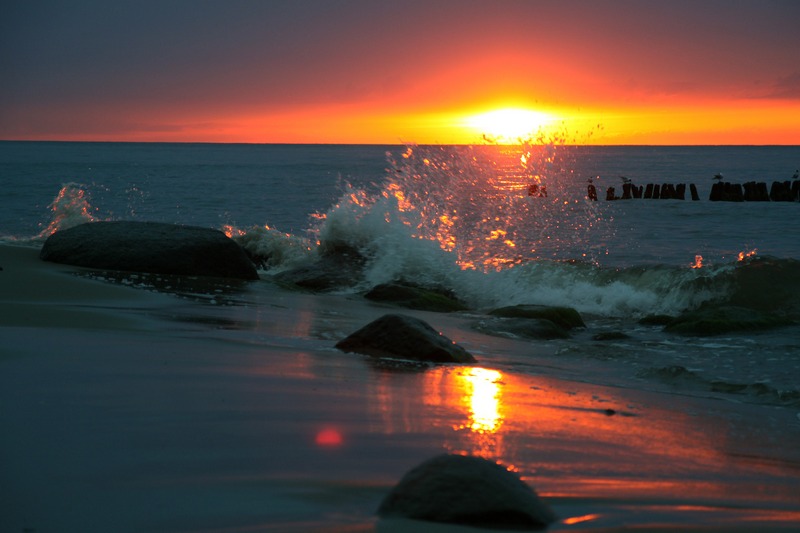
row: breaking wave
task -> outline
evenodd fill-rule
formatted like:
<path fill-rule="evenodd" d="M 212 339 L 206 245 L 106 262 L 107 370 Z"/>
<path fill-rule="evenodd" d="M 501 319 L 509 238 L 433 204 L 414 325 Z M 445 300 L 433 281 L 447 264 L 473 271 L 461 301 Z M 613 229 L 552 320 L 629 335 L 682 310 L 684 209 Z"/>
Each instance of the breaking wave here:
<path fill-rule="evenodd" d="M 387 171 L 382 181 L 366 188 L 347 185 L 338 201 L 324 213 L 313 214 L 311 228 L 299 236 L 265 226 L 243 229 L 228 225 L 221 228 L 255 257 L 265 275 L 312 265 L 323 256 L 341 250 L 356 251 L 361 260 L 349 290 L 362 291 L 379 284 L 397 280 L 448 289 L 476 310 L 516 304 L 567 305 L 583 313 L 614 317 L 638 317 L 655 314 L 675 315 L 709 302 L 776 312 L 793 316 L 800 315 L 796 294 L 800 294 L 800 261 L 759 256 L 752 251 L 737 260 L 710 265 L 684 265 L 655 264 L 614 268 L 601 265 L 616 232 L 613 217 L 582 196 L 568 156 L 558 146 L 545 144 L 516 147 L 478 146 L 412 146 L 395 156 L 387 152 Z M 98 219 L 87 186 L 67 182 L 49 206 L 49 220 L 33 241 L 40 241 L 59 230 Z"/>
<path fill-rule="evenodd" d="M 737 261 L 699 267 L 658 264 L 620 268 L 602 267 L 600 261 L 615 231 L 613 220 L 600 216 L 593 201 L 576 200 L 575 181 L 555 146 L 532 146 L 509 149 L 497 157 L 496 147 L 436 147 L 409 147 L 397 158 L 387 153 L 388 173 L 377 194 L 348 185 L 338 202 L 326 212 L 315 215 L 316 222 L 305 237 L 283 234 L 271 228 L 228 229 L 253 255 L 265 258 L 262 267 L 269 272 L 310 264 L 332 249 L 357 250 L 367 264 L 354 290 L 365 290 L 378 284 L 398 280 L 449 289 L 476 309 L 518 304 L 568 305 L 583 313 L 621 317 L 660 314 L 674 315 L 709 301 L 771 310 L 795 304 L 787 295 L 797 293 L 800 268 L 797 261 L 751 256 Z M 538 184 L 535 196 L 525 193 L 531 184 Z"/>

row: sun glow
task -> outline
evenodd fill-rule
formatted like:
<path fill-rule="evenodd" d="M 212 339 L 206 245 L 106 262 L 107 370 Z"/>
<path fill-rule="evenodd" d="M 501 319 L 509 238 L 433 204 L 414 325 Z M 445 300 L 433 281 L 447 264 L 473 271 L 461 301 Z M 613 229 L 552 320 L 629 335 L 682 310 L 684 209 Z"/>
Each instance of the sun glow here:
<path fill-rule="evenodd" d="M 470 116 L 466 120 L 466 126 L 473 129 L 490 140 L 501 143 L 513 143 L 532 136 L 545 126 L 555 120 L 553 116 L 543 112 L 520 108 L 502 108 Z"/>

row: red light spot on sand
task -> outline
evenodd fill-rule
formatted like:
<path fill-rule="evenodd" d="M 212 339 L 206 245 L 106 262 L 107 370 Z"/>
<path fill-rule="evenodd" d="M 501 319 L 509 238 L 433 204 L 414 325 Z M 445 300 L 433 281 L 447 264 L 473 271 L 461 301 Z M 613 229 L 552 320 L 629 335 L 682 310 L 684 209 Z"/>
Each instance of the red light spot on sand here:
<path fill-rule="evenodd" d="M 319 431 L 316 436 L 315 441 L 318 446 L 331 447 L 341 446 L 343 443 L 343 438 L 341 433 L 337 428 L 324 428 Z"/>

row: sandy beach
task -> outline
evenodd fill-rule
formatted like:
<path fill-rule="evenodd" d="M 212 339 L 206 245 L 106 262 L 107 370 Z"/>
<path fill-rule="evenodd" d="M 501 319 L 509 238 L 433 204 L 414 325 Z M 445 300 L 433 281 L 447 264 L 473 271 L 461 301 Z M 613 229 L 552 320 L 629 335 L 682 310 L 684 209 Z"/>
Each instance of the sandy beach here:
<path fill-rule="evenodd" d="M 606 386 L 602 366 L 554 359 L 552 346 L 485 336 L 466 327 L 470 317 L 410 311 L 469 349 L 481 362 L 476 366 L 439 366 L 423 371 L 400 371 L 334 349 L 334 342 L 390 309 L 346 296 L 291 293 L 261 281 L 222 296 L 183 297 L 76 276 L 74 268 L 40 262 L 36 248 L 4 245 L 0 247 L 0 428 L 0 514 L 5 532 L 161 531 L 420 531 L 470 531 L 474 529 L 377 519 L 375 512 L 382 498 L 408 469 L 441 452 L 468 453 L 497 460 L 520 474 L 552 507 L 560 518 L 551 531 L 682 530 L 748 531 L 795 530 L 800 522 L 800 420 L 791 408 L 742 403 L 649 386 Z M 520 354 L 518 368 L 497 363 L 508 353 Z"/>

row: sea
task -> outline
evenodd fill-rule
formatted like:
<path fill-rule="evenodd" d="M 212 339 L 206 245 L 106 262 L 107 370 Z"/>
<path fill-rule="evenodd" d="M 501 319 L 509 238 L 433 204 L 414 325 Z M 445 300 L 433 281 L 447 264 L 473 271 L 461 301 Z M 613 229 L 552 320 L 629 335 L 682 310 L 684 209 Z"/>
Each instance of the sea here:
<path fill-rule="evenodd" d="M 725 382 L 759 392 L 754 400 L 800 405 L 800 328 L 689 338 L 663 335 L 659 329 L 638 322 L 647 315 L 676 315 L 709 303 L 727 303 L 796 317 L 800 290 L 800 202 L 712 202 L 709 198 L 715 179 L 733 183 L 791 181 L 800 163 L 800 146 L 579 146 L 542 142 L 515 146 L 319 145 L 37 142 L 0 142 L 0 241 L 37 246 L 56 230 L 93 220 L 143 220 L 218 228 L 268 259 L 262 276 L 313 263 L 324 246 L 343 243 L 359 250 L 369 260 L 363 277 L 338 291 L 361 294 L 378 284 L 398 280 L 448 289 L 477 311 L 521 304 L 573 307 L 586 317 L 589 328 L 561 348 L 574 356 L 625 361 L 637 376 L 681 366 L 680 379 L 688 375 L 703 383 Z M 625 181 L 637 185 L 686 184 L 685 199 L 607 199 L 608 187 L 620 198 Z M 618 339 L 608 345 L 594 340 L 598 332 L 622 332 L 630 340 Z M 587 198 L 590 184 L 598 191 L 596 201 Z M 696 187 L 698 199 L 692 201 L 689 187 Z"/>
<path fill-rule="evenodd" d="M 32 440 L 20 434 L 8 448 L 42 451 L 19 468 L 28 494 L 19 505 L 40 501 L 37 462 L 51 456 L 51 433 L 63 425 L 65 455 L 82 458 L 97 448 L 96 465 L 61 462 L 55 454 L 44 462 L 64 477 L 96 486 L 93 471 L 120 472 L 95 497 L 108 499 L 108 512 L 99 514 L 112 525 L 126 507 L 115 499 L 124 482 L 126 495 L 149 505 L 150 518 L 134 510 L 123 512 L 143 528 L 130 530 L 246 530 L 225 528 L 252 515 L 285 523 L 265 530 L 337 530 L 322 526 L 369 520 L 389 476 L 401 472 L 404 453 L 417 458 L 442 446 L 515 464 L 524 474 L 535 472 L 548 493 L 560 501 L 561 529 L 584 522 L 598 526 L 704 524 L 700 516 L 713 507 L 722 517 L 706 522 L 723 529 L 755 498 L 763 506 L 746 520 L 760 520 L 770 509 L 788 509 L 788 520 L 797 520 L 795 439 L 800 422 L 800 201 L 710 201 L 712 187 L 717 183 L 796 181 L 800 146 L 577 146 L 557 142 L 522 142 L 519 146 L 194 144 L 194 143 L 0 142 L 0 245 L 39 248 L 56 231 L 94 220 L 153 221 L 218 228 L 260 258 L 260 280 L 241 286 L 193 284 L 188 289 L 134 274 L 85 273 L 99 284 L 121 284 L 175 299 L 167 308 L 138 311 L 159 323 L 152 338 L 124 332 L 52 330 L 32 337 L 22 329 L 7 329 L 4 349 L 65 353 L 28 362 L 8 355 L 9 402 L 32 397 L 28 406 L 1 411 L 21 429 L 32 412 L 48 421 Z M 474 354 L 481 367 L 463 372 L 435 367 L 421 373 L 400 370 L 369 375 L 365 385 L 352 375 L 364 372 L 333 344 L 381 313 L 406 312 L 387 304 L 367 302 L 362 295 L 377 285 L 395 281 L 436 288 L 458 297 L 469 310 L 452 313 L 416 312 Z M 587 327 L 571 329 L 568 338 L 526 339 L 513 331 L 493 330 L 487 312 L 510 305 L 564 306 L 578 310 Z M 687 336 L 664 331 L 664 321 L 701 307 L 733 307 L 790 319 L 788 326 Z M 350 281 L 323 293 L 292 291 L 274 281 L 279 274 L 314 265 L 327 249 L 354 249 L 363 259 Z M 343 418 L 338 429 L 323 429 L 316 436 L 317 447 L 334 448 L 351 432 L 361 441 L 334 461 L 332 455 L 304 452 L 294 432 L 325 417 Z M 687 185 L 684 199 L 621 198 L 624 185 Z M 71 488 L 40 504 L 56 510 L 43 523 L 64 524 Z M 451 425 L 453 389 L 464 393 L 469 422 Z M 92 502 L 72 502 L 84 511 L 68 509 L 70 524 L 95 515 Z M 597 392 L 589 399 L 553 383 L 579 383 Z M 13 513 L 22 528 L 39 512 L 32 506 Z M 606 398 L 656 394 L 653 405 Z M 223 496 L 233 517 L 221 517 L 222 509 L 209 503 Z M 650 427 L 654 420 L 672 420 L 676 426 Z M 581 452 L 582 441 L 599 447 Z M 81 303 L 75 309 L 104 309 Z"/>

